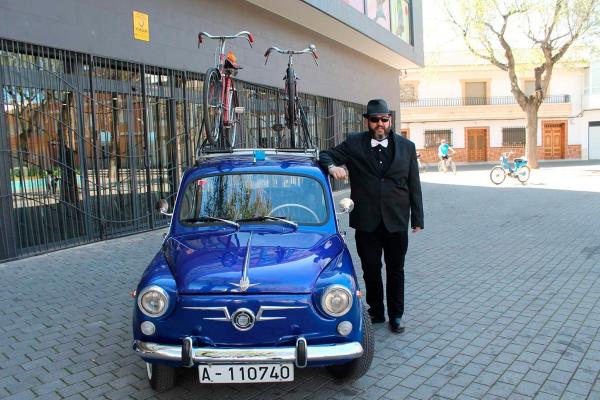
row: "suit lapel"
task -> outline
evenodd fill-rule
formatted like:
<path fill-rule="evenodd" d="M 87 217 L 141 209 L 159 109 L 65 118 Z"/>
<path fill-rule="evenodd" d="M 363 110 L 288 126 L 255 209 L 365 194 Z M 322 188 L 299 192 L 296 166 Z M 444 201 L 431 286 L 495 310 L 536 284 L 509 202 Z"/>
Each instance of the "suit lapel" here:
<path fill-rule="evenodd" d="M 378 166 L 372 151 L 371 142 L 371 137 L 369 132 L 368 131 L 364 133 L 363 142 L 363 149 L 365 153 L 365 155 L 371 166 L 376 175 L 378 175 L 379 171 L 379 166 Z"/>
<path fill-rule="evenodd" d="M 398 167 L 398 163 L 402 162 L 405 157 L 403 155 L 403 149 L 401 145 L 401 142 L 397 135 L 396 136 L 392 129 L 389 136 L 394 142 L 394 151 L 391 162 L 389 167 L 383 176 L 388 176 L 394 169 Z"/>

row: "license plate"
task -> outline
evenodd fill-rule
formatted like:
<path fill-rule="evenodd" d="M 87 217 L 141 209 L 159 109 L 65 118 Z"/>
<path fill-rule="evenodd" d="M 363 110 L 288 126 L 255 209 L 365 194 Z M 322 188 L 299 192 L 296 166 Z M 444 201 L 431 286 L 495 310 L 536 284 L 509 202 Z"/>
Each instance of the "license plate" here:
<path fill-rule="evenodd" d="M 294 380 L 294 366 L 289 362 L 284 364 L 262 364 L 242 365 L 238 364 L 234 365 L 199 365 L 199 375 L 200 383 L 244 383 L 267 382 L 286 382 Z"/>

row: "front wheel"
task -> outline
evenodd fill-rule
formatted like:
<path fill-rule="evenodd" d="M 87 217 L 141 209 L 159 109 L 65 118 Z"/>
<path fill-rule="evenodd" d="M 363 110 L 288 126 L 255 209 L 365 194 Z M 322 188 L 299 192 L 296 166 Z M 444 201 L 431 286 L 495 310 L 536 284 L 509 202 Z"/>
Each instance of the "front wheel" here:
<path fill-rule="evenodd" d="M 293 135 L 294 131 L 294 127 L 296 123 L 295 103 L 296 95 L 296 89 L 295 74 L 292 68 L 288 67 L 286 74 L 286 92 L 287 98 L 286 113 L 287 125 L 292 135 Z"/>
<path fill-rule="evenodd" d="M 520 167 L 516 172 L 517 179 L 523 184 L 528 181 L 528 180 L 530 176 L 530 169 L 527 165 Z"/>
<path fill-rule="evenodd" d="M 506 178 L 506 174 L 505 170 L 501 167 L 500 166 L 496 166 L 491 170 L 490 174 L 490 178 L 493 183 L 497 185 L 501 184 L 505 179 Z"/>
<path fill-rule="evenodd" d="M 223 112 L 222 89 L 222 82 L 219 71 L 215 68 L 211 68 L 206 73 L 203 90 L 203 101 L 204 123 L 207 139 L 211 145 L 215 145 L 217 143 L 222 126 Z"/>
<path fill-rule="evenodd" d="M 362 317 L 363 333 L 361 343 L 363 350 L 362 356 L 344 364 L 329 366 L 328 369 L 329 373 L 340 382 L 350 382 L 358 379 L 364 375 L 369 369 L 373 360 L 374 350 L 374 333 L 370 318 L 364 306 L 362 309 Z"/>
<path fill-rule="evenodd" d="M 449 164 L 450 168 L 452 171 L 455 176 L 457 171 L 456 169 L 456 165 L 454 161 L 453 160 L 449 160 Z"/>
<path fill-rule="evenodd" d="M 146 367 L 147 375 L 151 388 L 158 392 L 163 392 L 168 390 L 174 387 L 175 383 L 175 368 L 167 366 L 162 364 L 152 363 L 146 362 Z"/>

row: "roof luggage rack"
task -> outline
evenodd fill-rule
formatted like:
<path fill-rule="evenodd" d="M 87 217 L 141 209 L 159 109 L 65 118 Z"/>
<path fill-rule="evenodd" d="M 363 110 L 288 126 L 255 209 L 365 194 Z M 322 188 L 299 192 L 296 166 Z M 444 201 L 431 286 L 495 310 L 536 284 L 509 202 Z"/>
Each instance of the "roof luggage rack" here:
<path fill-rule="evenodd" d="M 246 156 L 250 155 L 254 157 L 254 161 L 259 161 L 264 160 L 266 156 L 282 155 L 307 159 L 318 160 L 319 150 L 315 148 L 311 149 L 293 148 L 234 148 L 230 149 L 203 149 L 196 161 L 197 164 L 207 160 L 222 157 Z"/>

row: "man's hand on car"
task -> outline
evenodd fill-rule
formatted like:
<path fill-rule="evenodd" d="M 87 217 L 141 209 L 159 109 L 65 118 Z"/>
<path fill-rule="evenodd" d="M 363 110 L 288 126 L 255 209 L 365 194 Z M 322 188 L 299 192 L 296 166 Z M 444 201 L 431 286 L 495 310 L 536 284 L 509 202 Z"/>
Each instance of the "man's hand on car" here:
<path fill-rule="evenodd" d="M 347 179 L 348 175 L 346 169 L 341 167 L 334 166 L 330 168 L 329 169 L 329 174 L 334 177 L 334 179 L 340 180 Z"/>

